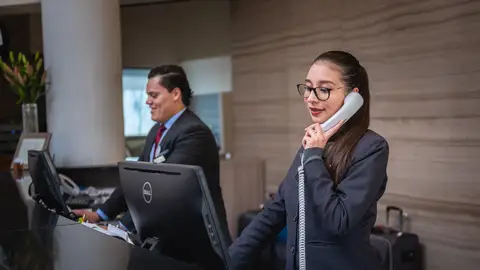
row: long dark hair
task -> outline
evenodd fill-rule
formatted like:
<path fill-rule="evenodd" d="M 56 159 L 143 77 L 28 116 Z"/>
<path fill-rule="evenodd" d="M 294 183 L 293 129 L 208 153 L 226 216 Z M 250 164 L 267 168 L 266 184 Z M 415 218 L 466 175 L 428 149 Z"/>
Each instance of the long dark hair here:
<path fill-rule="evenodd" d="M 329 51 L 318 56 L 313 63 L 324 62 L 336 65 L 341 71 L 346 94 L 351 92 L 355 88 L 359 88 L 359 94 L 363 97 L 364 101 L 363 105 L 342 127 L 330 140 L 327 144 L 325 149 L 326 165 L 336 184 L 339 184 L 351 162 L 352 153 L 357 143 L 367 130 L 369 126 L 370 118 L 370 96 L 368 75 L 365 69 L 354 56 L 347 52 L 341 51 Z"/>

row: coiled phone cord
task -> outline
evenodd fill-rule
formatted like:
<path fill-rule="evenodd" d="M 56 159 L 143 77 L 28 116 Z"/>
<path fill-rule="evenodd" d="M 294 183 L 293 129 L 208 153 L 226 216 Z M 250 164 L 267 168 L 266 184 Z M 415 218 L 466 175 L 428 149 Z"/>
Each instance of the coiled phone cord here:
<path fill-rule="evenodd" d="M 299 270 L 306 270 L 306 248 L 305 250 L 306 245 L 305 241 L 306 237 L 305 222 L 305 191 L 304 174 L 303 153 L 301 159 L 301 164 L 298 168 L 298 174 L 299 178 L 298 185 L 299 210 L 299 228 L 298 226 L 299 242 L 298 246 L 299 254 Z"/>

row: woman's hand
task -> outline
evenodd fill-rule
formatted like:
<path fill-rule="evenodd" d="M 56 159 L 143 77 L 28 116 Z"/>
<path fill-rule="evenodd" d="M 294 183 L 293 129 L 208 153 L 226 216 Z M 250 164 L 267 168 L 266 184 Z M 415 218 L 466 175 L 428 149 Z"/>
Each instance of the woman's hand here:
<path fill-rule="evenodd" d="M 332 128 L 324 133 L 321 127 L 318 123 L 313 124 L 305 129 L 306 132 L 303 138 L 302 143 L 305 149 L 318 147 L 323 149 L 327 143 L 330 138 L 339 130 L 342 125 L 344 121 L 342 120 Z"/>

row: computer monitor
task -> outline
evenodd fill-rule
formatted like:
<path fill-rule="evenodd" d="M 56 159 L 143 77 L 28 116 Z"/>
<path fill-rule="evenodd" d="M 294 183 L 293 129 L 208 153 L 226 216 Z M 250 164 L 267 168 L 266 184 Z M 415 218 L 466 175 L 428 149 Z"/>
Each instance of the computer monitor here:
<path fill-rule="evenodd" d="M 164 254 L 178 260 L 195 264 L 205 269 L 230 269 L 227 240 L 228 234 L 228 229 L 222 227 L 216 212 L 203 171 L 200 167 L 195 166 L 172 164 L 159 164 L 140 162 L 125 161 L 119 163 L 119 172 L 121 185 L 127 205 L 139 236 L 142 241 L 153 238 L 158 239 L 157 249 Z"/>
<path fill-rule="evenodd" d="M 33 199 L 51 210 L 52 210 L 61 215 L 71 219 L 76 219 L 76 217 L 70 210 L 63 198 L 60 187 L 60 180 L 52 160 L 48 152 L 44 150 L 36 151 L 38 150 L 30 150 L 28 152 L 29 172 L 34 186 L 35 194 L 32 195 Z"/>

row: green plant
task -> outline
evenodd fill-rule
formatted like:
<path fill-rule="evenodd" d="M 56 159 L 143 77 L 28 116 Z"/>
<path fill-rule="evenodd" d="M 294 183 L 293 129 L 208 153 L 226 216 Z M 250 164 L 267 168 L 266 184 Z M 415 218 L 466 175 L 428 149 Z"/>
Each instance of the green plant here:
<path fill-rule="evenodd" d="M 39 51 L 35 54 L 33 63 L 30 63 L 24 54 L 18 53 L 16 60 L 12 50 L 9 54 L 10 66 L 1 59 L 0 60 L 0 69 L 4 72 L 4 77 L 10 85 L 14 93 L 18 95 L 19 98 L 16 104 L 25 103 L 35 103 L 45 92 L 45 79 L 47 72 L 43 68 L 43 60 L 40 56 Z"/>

